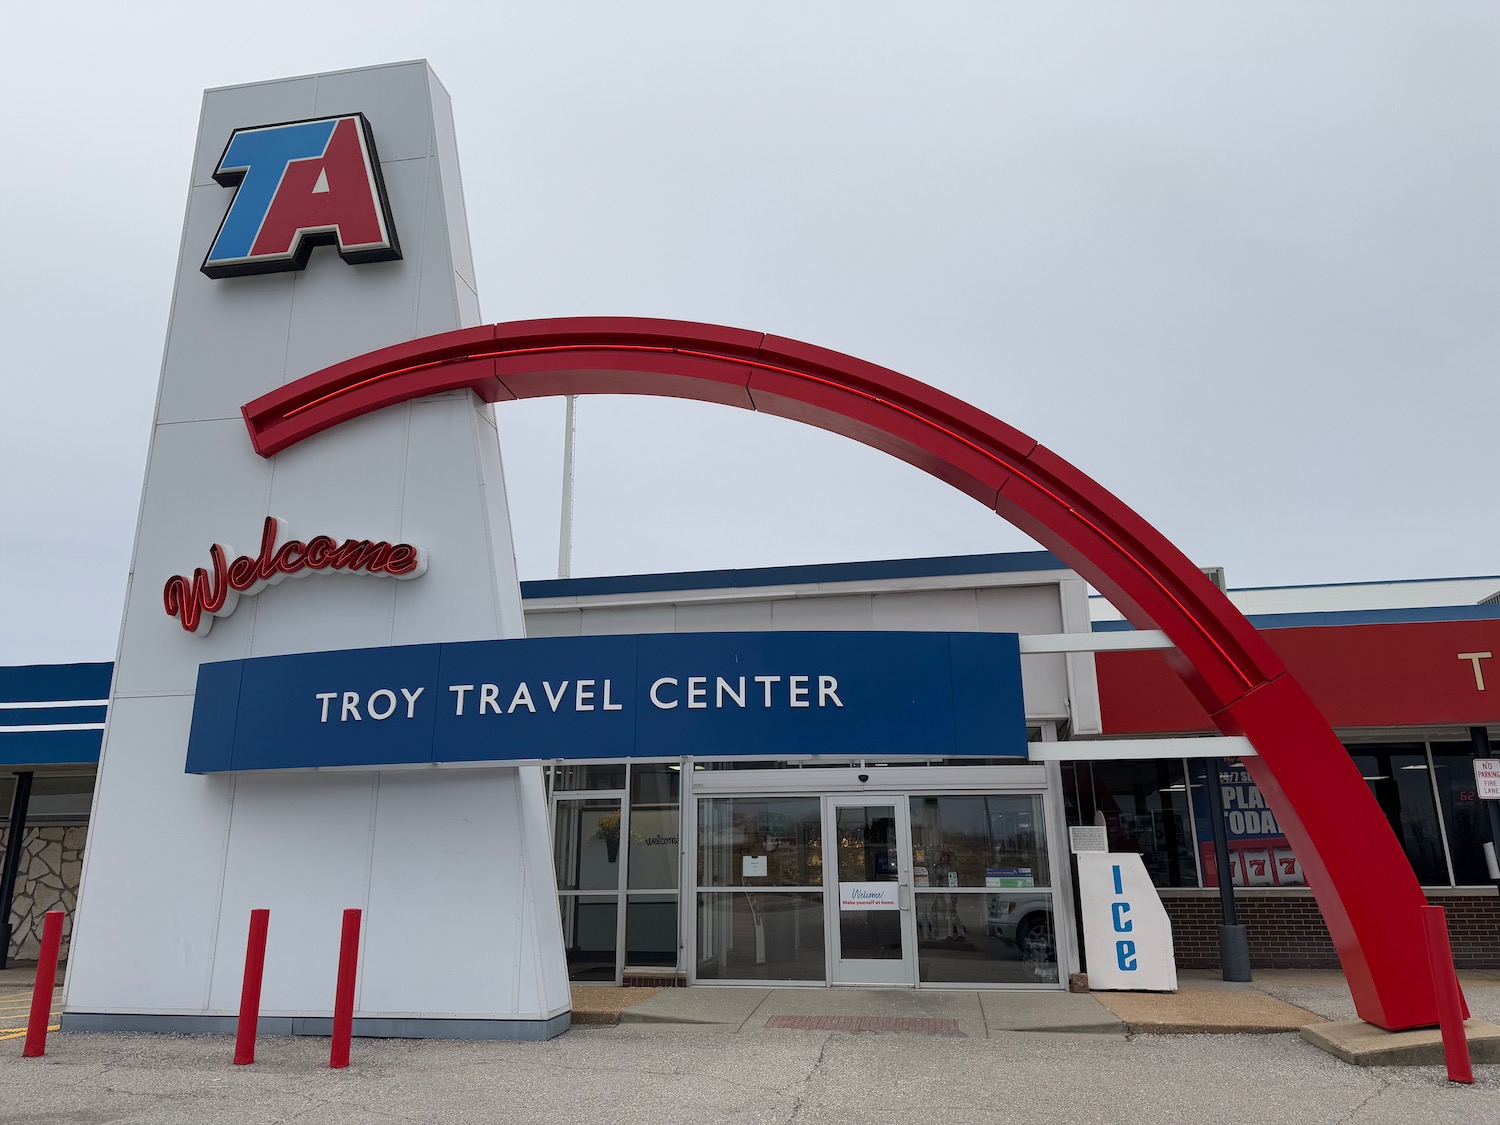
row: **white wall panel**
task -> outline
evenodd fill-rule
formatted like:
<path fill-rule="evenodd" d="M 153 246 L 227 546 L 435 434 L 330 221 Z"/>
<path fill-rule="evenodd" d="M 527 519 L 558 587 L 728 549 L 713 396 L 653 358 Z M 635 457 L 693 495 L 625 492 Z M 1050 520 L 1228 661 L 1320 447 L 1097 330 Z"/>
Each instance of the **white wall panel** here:
<path fill-rule="evenodd" d="M 257 598 L 242 598 L 234 614 L 214 621 L 208 635 L 188 635 L 163 609 L 162 587 L 171 575 L 192 575 L 194 567 L 209 566 L 211 545 L 217 542 L 238 552 L 254 553 L 259 546 L 260 526 L 270 489 L 272 465 L 255 455 L 244 439 L 243 421 L 227 420 L 157 426 L 151 445 L 141 520 L 136 546 L 125 606 L 125 632 L 111 690 L 117 695 L 193 691 L 199 662 L 241 658 L 250 655 Z"/>
<path fill-rule="evenodd" d="M 582 610 L 563 610 L 561 611 L 534 612 L 526 615 L 526 636 L 533 637 L 581 636 Z"/>
<path fill-rule="evenodd" d="M 161 376 L 157 423 L 222 419 L 233 420 L 243 428 L 241 412 L 246 387 L 257 385 L 272 375 L 279 386 L 287 354 L 288 328 L 294 285 L 294 276 L 283 273 L 233 279 L 231 290 L 194 269 L 191 274 L 181 270 L 171 312 L 174 320 L 220 322 L 231 313 L 241 328 L 205 356 L 205 341 L 186 335 L 168 338 Z M 211 180 L 191 190 L 185 227 L 184 250 L 198 255 L 200 264 L 219 228 L 228 191 Z"/>
<path fill-rule="evenodd" d="M 518 812 L 519 773 L 514 768 L 437 770 L 382 773 L 377 800 L 369 898 L 369 930 L 365 942 L 357 1014 L 438 1014 L 476 1017 L 511 1013 L 519 966 L 524 879 L 522 825 Z"/>
<path fill-rule="evenodd" d="M 540 765 L 518 766 L 518 821 L 526 846 L 519 859 L 525 868 L 529 892 L 522 897 L 528 916 L 522 931 L 525 944 L 521 961 L 521 986 L 534 992 L 542 1013 L 549 1016 L 571 1008 L 571 997 L 560 917 L 556 901 L 556 885 L 551 844 L 551 830 Z M 529 992 L 521 995 L 516 1011 L 530 1011 L 533 999 Z"/>
<path fill-rule="evenodd" d="M 875 594 L 872 599 L 873 628 L 883 630 L 968 631 L 979 629 L 975 592 L 971 590 L 943 590 L 945 591 L 898 592 Z"/>
<path fill-rule="evenodd" d="M 669 604 L 655 606 L 585 607 L 581 612 L 581 630 L 583 635 L 604 635 L 650 633 L 667 633 L 675 631 L 675 608 Z"/>
<path fill-rule="evenodd" d="M 344 907 L 364 908 L 375 784 L 373 774 L 299 773 L 271 776 L 241 775 L 235 781 L 209 1009 L 222 1012 L 238 1012 L 250 911 L 261 907 L 271 910 L 261 1004 L 264 1014 L 327 1014 L 332 1008 Z"/>
<path fill-rule="evenodd" d="M 1097 735 L 1103 732 L 1095 656 L 1089 652 L 1069 654 L 1065 658 L 1069 706 L 1072 736 Z M 1082 579 L 1074 577 L 1059 583 L 1059 598 L 1065 632 L 1091 632 L 1087 586 Z"/>
<path fill-rule="evenodd" d="M 772 628 L 780 630 L 866 630 L 874 628 L 871 595 L 821 597 L 793 598 L 772 603 Z"/>
<path fill-rule="evenodd" d="M 403 258 L 395 261 L 349 266 L 331 251 L 314 252 L 307 268 L 296 275 L 296 291 L 290 322 L 284 381 L 289 383 L 322 368 L 362 353 L 348 351 L 351 336 L 357 335 L 362 352 L 413 338 L 417 333 L 417 304 L 424 270 L 431 270 L 438 279 L 452 276 L 441 261 L 426 261 L 422 218 L 427 208 L 429 160 L 382 164 Z M 445 328 L 457 327 L 450 302 L 450 318 Z"/>
<path fill-rule="evenodd" d="M 505 474 L 492 407 L 475 399 L 473 423 L 477 426 L 478 461 L 482 496 L 482 508 L 488 540 L 486 556 L 492 568 L 491 583 L 498 605 L 499 635 L 507 637 L 525 636 L 525 623 L 519 596 L 519 577 L 512 534 Z"/>
<path fill-rule="evenodd" d="M 230 819 L 232 778 L 190 776 L 182 771 L 193 697 L 114 698 L 104 751 L 111 761 L 131 762 L 133 769 L 101 769 L 96 785 L 87 856 L 79 897 L 83 906 L 74 919 L 65 990 L 68 1001 L 86 996 L 90 1010 L 201 1010 L 207 1002 L 218 926 L 218 898 Z"/>
<path fill-rule="evenodd" d="M 322 76 L 303 76 L 268 82 L 218 88 L 206 91 L 203 98 L 192 179 L 194 186 L 208 185 L 223 193 L 212 176 L 233 130 L 247 125 L 297 121 L 315 116 L 317 86 Z"/>
<path fill-rule="evenodd" d="M 410 335 L 415 338 L 441 331 L 460 316 L 456 298 L 456 272 L 452 262 L 446 228 L 447 212 L 443 206 L 441 175 L 437 161 L 414 162 L 412 167 L 423 168 L 425 173 L 425 196 L 429 203 L 421 236 L 424 248 L 424 265 L 430 259 L 430 265 L 422 271 Z"/>
<path fill-rule="evenodd" d="M 692 603 L 678 604 L 676 611 L 676 627 L 679 632 L 712 631 L 766 631 L 772 628 L 772 601 L 746 601 L 735 602 L 696 604 Z"/>
<path fill-rule="evenodd" d="M 1049 634 L 1065 631 L 1058 584 L 992 588 L 976 591 L 980 629 L 987 631 L 1002 631 L 1026 634 Z M 1024 703 L 1028 717 L 1061 719 L 1070 716 L 1067 657 L 1059 655 L 1023 655 L 1021 659 Z"/>
<path fill-rule="evenodd" d="M 462 189 L 457 145 L 439 144 L 435 148 L 443 188 L 442 203 L 445 221 L 442 231 L 446 238 L 448 231 L 463 232 L 468 231 L 465 199 Z M 470 242 L 467 237 L 451 239 L 449 250 L 453 270 L 462 284 L 459 297 L 461 304 L 466 300 L 474 301 L 473 318 L 464 323 L 478 323 L 480 318 L 477 303 L 477 286 Z M 430 99 L 434 138 L 442 138 L 456 136 L 451 101 L 436 76 L 429 73 L 429 77 L 440 94 Z"/>
<path fill-rule="evenodd" d="M 1044 718 L 1061 719 L 1069 716 L 1067 690 L 1066 657 L 1059 655 L 1045 655 L 1023 654 L 1020 659 L 1023 679 L 1023 701 L 1028 718 L 1039 719 Z"/>
<path fill-rule="evenodd" d="M 317 75 L 312 116 L 325 116 L 361 112 L 370 120 L 380 158 L 384 165 L 431 156 L 435 145 L 429 84 L 438 85 L 438 99 L 447 104 L 447 97 L 426 66 L 397 63 L 386 66 Z M 446 136 L 452 137 L 451 124 Z"/>
<path fill-rule="evenodd" d="M 998 587 L 976 591 L 979 628 L 985 631 L 1000 631 L 1027 634 L 1049 634 L 1063 631 L 1063 620 L 1057 584 L 1042 586 Z"/>

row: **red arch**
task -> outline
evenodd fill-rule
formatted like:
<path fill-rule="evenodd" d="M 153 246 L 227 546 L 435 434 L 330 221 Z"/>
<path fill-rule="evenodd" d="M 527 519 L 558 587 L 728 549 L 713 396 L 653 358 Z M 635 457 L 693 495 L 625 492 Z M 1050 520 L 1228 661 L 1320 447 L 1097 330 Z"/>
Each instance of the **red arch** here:
<path fill-rule="evenodd" d="M 1246 763 L 1303 863 L 1364 1020 L 1391 1029 L 1434 1024 L 1437 1018 L 1418 910 L 1426 903 L 1407 860 L 1363 780 L 1326 721 L 1258 633 L 1181 552 L 1106 489 L 1034 440 L 960 400 L 888 369 L 797 341 L 698 323 L 625 318 L 568 318 L 474 327 L 416 340 L 333 365 L 247 404 L 242 411 L 256 450 L 266 457 L 353 417 L 410 399 L 467 386 L 488 401 L 580 394 L 644 394 L 722 403 L 806 422 L 888 452 L 969 494 L 1047 546 L 1109 598 L 1139 628 L 1159 628 L 1174 642 L 1177 670 L 1224 733 L 1248 736 L 1260 755 Z"/>

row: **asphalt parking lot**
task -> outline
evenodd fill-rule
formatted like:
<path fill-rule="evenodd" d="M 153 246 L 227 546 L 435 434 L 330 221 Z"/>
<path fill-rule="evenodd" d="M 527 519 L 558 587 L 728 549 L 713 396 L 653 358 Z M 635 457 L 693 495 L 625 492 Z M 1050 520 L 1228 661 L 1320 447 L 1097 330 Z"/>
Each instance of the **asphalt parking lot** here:
<path fill-rule="evenodd" d="M 1500 1119 L 1500 1066 L 1478 1067 L 1475 1087 L 1452 1087 L 1436 1067 L 1364 1068 L 1345 1065 L 1291 1035 L 1173 1036 L 1018 1033 L 987 1038 L 890 1033 L 837 1033 L 763 1029 L 736 1035 L 705 1034 L 687 1026 L 578 1028 L 547 1044 L 356 1040 L 349 1070 L 328 1071 L 326 1039 L 262 1039 L 254 1066 L 233 1067 L 228 1037 L 54 1034 L 44 1060 L 22 1060 L 18 1042 L 0 1056 L 0 1120 L 7 1122 L 271 1123 L 276 1122 L 891 1122 L 1223 1123 L 1482 1123 Z"/>
<path fill-rule="evenodd" d="M 589 990 L 574 1003 L 643 1009 L 647 1021 L 576 1028 L 546 1044 L 355 1039 L 350 1069 L 328 1070 L 328 1039 L 262 1037 L 254 1066 L 234 1067 L 231 1037 L 52 1033 L 43 1059 L 22 1059 L 20 1038 L 0 1042 L 0 1122 L 304 1123 L 477 1122 L 847 1122 L 1204 1123 L 1481 1125 L 1500 1120 L 1500 1065 L 1477 1066 L 1474 1087 L 1449 1085 L 1441 1066 L 1357 1067 L 1320 1052 L 1294 1033 L 1158 1035 L 1139 1030 L 1152 1023 L 1118 1018 L 1095 999 L 1119 1006 L 1120 995 L 986 994 L 977 1005 L 972 994 L 908 991 L 773 990 L 761 1000 L 748 990 Z M 1337 972 L 1259 973 L 1254 987 L 1185 978 L 1167 1027 L 1190 1018 L 1222 1021 L 1249 1002 L 1287 1005 L 1295 1023 L 1353 1016 L 1348 990 Z M 854 1015 L 902 1012 L 925 1031 L 808 1030 L 796 1025 L 802 1013 Z M 1500 973 L 1469 974 L 1465 984 L 1476 1016 L 1500 1017 Z M 0 986 L 0 1001 L 20 1002 L 21 974 Z M 1014 1030 L 1040 1026 L 1072 1030 Z"/>

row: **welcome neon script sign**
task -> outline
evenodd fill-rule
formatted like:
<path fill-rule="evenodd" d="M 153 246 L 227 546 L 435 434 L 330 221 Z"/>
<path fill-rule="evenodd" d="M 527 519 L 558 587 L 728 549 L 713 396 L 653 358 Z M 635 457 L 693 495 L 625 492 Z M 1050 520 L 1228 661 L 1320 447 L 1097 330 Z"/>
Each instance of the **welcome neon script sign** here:
<path fill-rule="evenodd" d="M 240 595 L 252 596 L 288 577 L 343 571 L 400 579 L 415 578 L 426 571 L 427 551 L 409 543 L 347 539 L 340 543 L 331 536 L 317 535 L 306 541 L 291 539 L 277 546 L 283 523 L 270 515 L 264 521 L 260 552 L 254 557 L 242 555 L 228 561 L 233 551 L 217 543 L 210 548 L 211 568 L 197 567 L 190 578 L 179 574 L 167 579 L 163 593 L 165 613 L 180 620 L 183 630 L 202 636 L 208 634 L 213 618 L 232 614 Z"/>

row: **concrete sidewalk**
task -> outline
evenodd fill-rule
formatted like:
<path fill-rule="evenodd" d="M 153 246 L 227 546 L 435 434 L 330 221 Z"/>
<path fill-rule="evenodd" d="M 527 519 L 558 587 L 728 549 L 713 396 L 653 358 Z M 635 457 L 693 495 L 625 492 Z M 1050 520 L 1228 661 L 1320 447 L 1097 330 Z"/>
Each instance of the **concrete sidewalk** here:
<path fill-rule="evenodd" d="M 1034 1031 L 1110 1034 L 1123 1037 L 1126 1029 L 1120 1020 L 1091 996 L 1060 993 L 1013 993 L 897 989 L 751 988 L 700 987 L 668 990 L 620 1012 L 620 1023 L 665 1027 L 689 1025 L 696 1031 L 742 1033 L 787 1029 L 834 1031 L 885 1031 L 987 1038 L 1001 1032 Z"/>
<path fill-rule="evenodd" d="M 751 1033 L 784 1029 L 909 1032 L 987 1038 L 1012 1033 L 1060 1033 L 1105 1035 L 1286 1033 L 1327 1022 L 1354 1020 L 1354 1005 L 1342 974 L 1335 970 L 1260 970 L 1252 983 L 1228 983 L 1209 971 L 1188 971 L 1180 974 L 1177 993 L 1090 993 L 836 988 L 710 987 L 652 990 L 574 988 L 575 1023 L 613 1023 L 725 1033 Z M 1500 1022 L 1500 972 L 1486 971 L 1460 974 L 1474 1017 Z"/>

